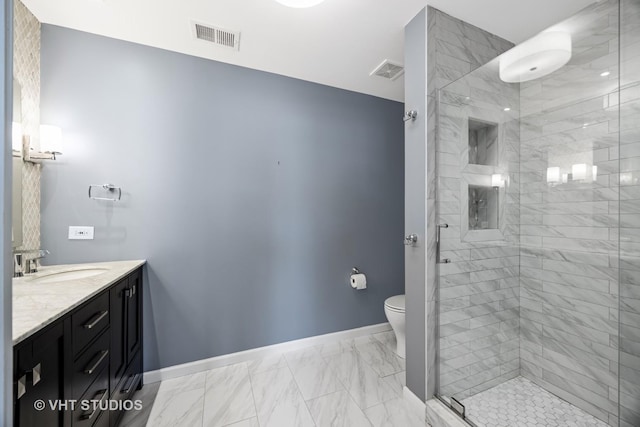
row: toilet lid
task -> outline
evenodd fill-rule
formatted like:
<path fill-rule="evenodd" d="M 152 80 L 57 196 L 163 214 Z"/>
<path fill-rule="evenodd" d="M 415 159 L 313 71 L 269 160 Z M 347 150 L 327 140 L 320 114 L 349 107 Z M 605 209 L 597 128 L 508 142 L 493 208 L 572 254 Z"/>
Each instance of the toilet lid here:
<path fill-rule="evenodd" d="M 399 311 L 405 311 L 405 295 L 399 295 L 388 298 L 385 302 L 385 306 L 386 306 L 391 309 Z"/>

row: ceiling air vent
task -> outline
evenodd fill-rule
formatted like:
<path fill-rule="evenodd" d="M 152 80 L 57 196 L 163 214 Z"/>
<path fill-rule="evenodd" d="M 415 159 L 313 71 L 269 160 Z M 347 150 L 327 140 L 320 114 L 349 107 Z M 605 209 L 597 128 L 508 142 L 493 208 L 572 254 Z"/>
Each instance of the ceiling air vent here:
<path fill-rule="evenodd" d="M 235 50 L 239 50 L 240 32 L 236 32 L 209 25 L 196 22 L 192 22 L 194 36 L 198 39 L 213 43 L 220 46 L 230 48 Z"/>
<path fill-rule="evenodd" d="M 375 68 L 370 74 L 370 76 L 374 76 L 374 75 L 389 79 L 394 81 L 404 74 L 404 68 L 401 64 L 385 59 L 382 63 Z"/>

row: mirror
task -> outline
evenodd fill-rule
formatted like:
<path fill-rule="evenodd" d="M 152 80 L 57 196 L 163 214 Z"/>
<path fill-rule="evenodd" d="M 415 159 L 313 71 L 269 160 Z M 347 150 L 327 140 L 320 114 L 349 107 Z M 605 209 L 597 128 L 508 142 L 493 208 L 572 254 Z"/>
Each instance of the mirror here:
<path fill-rule="evenodd" d="M 13 168 L 12 179 L 12 248 L 21 246 L 23 241 L 22 222 L 22 170 L 23 162 L 22 158 L 14 155 L 12 164 Z M 13 122 L 17 123 L 21 123 L 21 86 L 14 77 L 13 84 Z"/>

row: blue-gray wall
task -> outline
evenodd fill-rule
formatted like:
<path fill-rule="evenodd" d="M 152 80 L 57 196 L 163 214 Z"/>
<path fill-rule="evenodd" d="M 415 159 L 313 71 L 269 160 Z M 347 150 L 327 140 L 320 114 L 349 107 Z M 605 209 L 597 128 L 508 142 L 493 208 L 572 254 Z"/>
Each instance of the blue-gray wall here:
<path fill-rule="evenodd" d="M 63 127 L 66 147 L 59 161 L 44 164 L 42 180 L 42 246 L 51 251 L 48 264 L 147 258 L 145 297 L 145 371 L 294 339 L 384 322 L 383 299 L 403 292 L 403 107 L 400 103 L 44 24 L 42 30 L 42 122 Z M 110 182 L 123 188 L 122 203 L 98 202 L 87 198 L 87 185 Z M 67 241 L 68 225 L 95 225 L 97 237 L 92 241 Z M 356 293 L 346 283 L 353 265 L 368 273 L 369 289 Z"/>

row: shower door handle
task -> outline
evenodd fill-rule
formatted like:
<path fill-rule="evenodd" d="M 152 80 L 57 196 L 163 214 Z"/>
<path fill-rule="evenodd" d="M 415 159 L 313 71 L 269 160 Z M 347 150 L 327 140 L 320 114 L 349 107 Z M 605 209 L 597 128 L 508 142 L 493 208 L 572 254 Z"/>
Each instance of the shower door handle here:
<path fill-rule="evenodd" d="M 451 260 L 447 258 L 443 259 L 440 258 L 440 237 L 441 229 L 444 228 L 448 228 L 449 226 L 448 224 L 444 223 L 442 224 L 438 224 L 436 228 L 436 263 L 439 264 L 446 264 L 451 262 Z"/>

